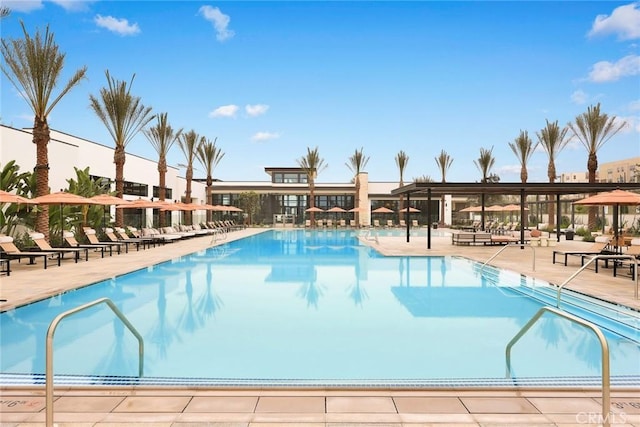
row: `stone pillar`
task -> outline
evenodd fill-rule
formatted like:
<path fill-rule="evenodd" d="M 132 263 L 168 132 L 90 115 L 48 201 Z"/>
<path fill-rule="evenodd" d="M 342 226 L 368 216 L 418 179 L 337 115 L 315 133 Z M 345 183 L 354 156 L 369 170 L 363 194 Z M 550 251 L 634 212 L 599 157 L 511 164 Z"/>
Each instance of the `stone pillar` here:
<path fill-rule="evenodd" d="M 368 227 L 371 223 L 371 208 L 369 196 L 368 172 L 361 172 L 358 176 L 360 184 L 359 194 L 356 194 L 356 198 L 359 198 L 359 206 L 361 210 L 359 217 L 360 221 L 359 226 L 364 226 Z"/>

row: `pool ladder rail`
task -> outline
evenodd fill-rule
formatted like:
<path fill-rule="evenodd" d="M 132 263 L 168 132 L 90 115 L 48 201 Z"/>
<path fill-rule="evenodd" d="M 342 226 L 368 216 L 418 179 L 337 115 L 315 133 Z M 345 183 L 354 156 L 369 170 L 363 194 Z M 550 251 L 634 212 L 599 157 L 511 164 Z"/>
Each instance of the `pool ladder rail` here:
<path fill-rule="evenodd" d="M 45 373 L 46 387 L 46 427 L 54 427 L 53 417 L 54 382 L 53 373 L 53 342 L 56 329 L 59 323 L 65 318 L 100 304 L 107 304 L 108 306 L 137 339 L 139 344 L 139 377 L 143 377 L 144 349 L 144 342 L 142 336 L 129 321 L 125 316 L 109 298 L 101 298 L 96 300 L 63 312 L 54 318 L 50 324 L 47 331 L 46 342 L 46 369 Z"/>

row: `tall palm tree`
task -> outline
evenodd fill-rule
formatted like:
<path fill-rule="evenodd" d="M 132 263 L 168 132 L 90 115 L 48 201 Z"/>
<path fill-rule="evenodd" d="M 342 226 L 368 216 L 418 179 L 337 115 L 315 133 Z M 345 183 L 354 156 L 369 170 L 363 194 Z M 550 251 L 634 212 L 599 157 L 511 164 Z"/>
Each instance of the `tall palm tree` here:
<path fill-rule="evenodd" d="M 616 116 L 609 116 L 605 113 L 601 113 L 600 108 L 600 102 L 597 105 L 588 107 L 587 112 L 583 113 L 575 118 L 575 122 L 571 122 L 567 125 L 573 134 L 572 136 L 578 139 L 587 150 L 588 154 L 587 168 L 588 170 L 588 183 L 596 183 L 596 173 L 598 166 L 597 151 L 616 134 L 626 126 L 626 122 L 616 120 Z M 588 223 L 589 229 L 594 229 L 596 224 L 596 207 L 589 208 Z"/>
<path fill-rule="evenodd" d="M 114 162 L 116 166 L 115 182 L 116 186 L 116 196 L 122 198 L 124 190 L 124 166 L 126 159 L 125 149 L 128 144 L 154 117 L 151 113 L 151 107 L 145 107 L 141 102 L 141 98 L 131 95 L 131 88 L 135 75 L 135 73 L 128 85 L 125 81 L 119 81 L 113 78 L 107 70 L 105 74 L 107 79 L 107 87 L 100 88 L 100 97 L 90 95 L 90 106 L 98 117 L 104 124 L 114 141 L 115 146 L 114 153 Z M 116 209 L 116 226 L 120 227 L 124 225 L 123 209 Z"/>
<path fill-rule="evenodd" d="M 220 148 L 216 146 L 217 139 L 216 137 L 213 141 L 206 139 L 199 145 L 196 153 L 196 157 L 205 169 L 207 177 L 206 178 L 206 191 L 207 199 L 210 197 L 213 180 L 213 172 L 215 168 L 226 154 Z M 208 222 L 210 219 L 211 211 L 207 210 Z"/>
<path fill-rule="evenodd" d="M 297 160 L 298 165 L 306 173 L 309 187 L 309 208 L 315 207 L 315 179 L 317 175 L 328 166 L 325 162 L 323 158 L 320 157 L 318 147 L 312 149 L 308 147 L 307 150 L 307 155 L 302 157 Z M 310 214 L 311 223 L 314 224 L 314 213 L 313 210 Z"/>
<path fill-rule="evenodd" d="M 554 184 L 556 175 L 555 158 L 564 149 L 571 139 L 566 137 L 568 131 L 568 127 L 560 128 L 557 121 L 551 123 L 546 119 L 546 126 L 538 132 L 536 133 L 538 140 L 538 144 L 542 146 L 549 158 L 547 171 L 549 182 Z M 549 203 L 548 208 L 549 225 L 555 224 L 554 215 L 555 208 L 553 203 Z"/>
<path fill-rule="evenodd" d="M 151 128 L 143 130 L 143 133 L 159 155 L 157 169 L 159 173 L 159 200 L 164 201 L 166 198 L 166 173 L 168 169 L 167 164 L 166 157 L 169 151 L 181 134 L 182 129 L 175 131 L 168 122 L 168 113 L 162 113 L 157 116 L 157 124 Z M 160 215 L 159 220 L 160 227 L 165 226 L 164 215 Z"/>
<path fill-rule="evenodd" d="M 398 168 L 399 172 L 399 187 L 402 187 L 404 184 L 403 178 L 404 176 L 404 172 L 408 163 L 409 159 L 408 155 L 402 150 L 397 153 L 395 158 L 395 162 Z M 403 195 L 400 195 L 399 200 L 398 218 L 399 222 L 404 218 L 404 214 L 402 211 L 404 203 L 404 199 Z"/>
<path fill-rule="evenodd" d="M 453 162 L 453 160 L 450 156 L 445 150 L 441 150 L 441 152 L 439 156 L 435 158 L 436 163 L 438 166 L 441 172 L 442 183 L 446 183 L 446 174 Z M 441 204 L 440 221 L 441 225 L 444 225 L 445 209 L 445 195 L 442 195 L 441 201 L 440 206 Z"/>
<path fill-rule="evenodd" d="M 346 163 L 346 166 L 354 173 L 355 185 L 355 206 L 356 210 L 355 215 L 356 225 L 359 225 L 360 221 L 358 209 L 360 208 L 360 186 L 361 188 L 360 178 L 359 174 L 362 172 L 368 163 L 369 159 L 369 156 L 364 155 L 363 149 L 361 146 L 360 150 L 356 149 L 353 155 L 349 157 L 349 162 Z"/>
<path fill-rule="evenodd" d="M 10 15 L 11 11 L 9 8 L 3 5 L 0 5 L 0 19 L 4 18 Z"/>
<path fill-rule="evenodd" d="M 480 147 L 480 157 L 476 160 L 474 160 L 474 163 L 482 175 L 481 182 L 486 183 L 490 182 L 491 178 L 491 170 L 495 164 L 495 159 L 492 154 L 493 146 L 491 149 L 487 149 Z"/>
<path fill-rule="evenodd" d="M 83 67 L 77 70 L 56 96 L 53 95 L 64 65 L 65 54 L 59 51 L 59 46 L 55 43 L 54 34 L 47 27 L 43 36 L 38 30 L 33 38 L 27 33 L 24 23 L 21 24 L 25 39 L 2 39 L 0 48 L 4 61 L 0 66 L 2 70 L 12 84 L 22 95 L 34 113 L 33 142 L 36 146 L 36 163 L 35 167 L 36 181 L 36 196 L 41 196 L 49 193 L 49 175 L 48 144 L 50 140 L 50 131 L 47 120 L 50 113 L 62 98 L 85 77 L 87 66 Z M 36 217 L 35 230 L 45 235 L 49 241 L 49 214 L 48 206 L 41 206 L 38 211 Z"/>
<path fill-rule="evenodd" d="M 534 144 L 529 136 L 527 131 L 522 131 L 521 129 L 519 136 L 512 142 L 508 144 L 512 151 L 518 159 L 521 165 L 520 178 L 522 183 L 526 183 L 528 178 L 527 165 L 538 144 L 538 141 Z"/>
<path fill-rule="evenodd" d="M 188 132 L 182 133 L 178 141 L 178 144 L 185 156 L 187 163 L 181 166 L 186 166 L 186 172 L 185 176 L 186 180 L 185 203 L 191 203 L 192 184 L 193 174 L 193 164 L 200 146 L 204 142 L 205 138 L 197 134 L 193 129 Z M 191 212 L 187 211 L 185 213 L 185 223 L 190 224 L 192 219 Z"/>

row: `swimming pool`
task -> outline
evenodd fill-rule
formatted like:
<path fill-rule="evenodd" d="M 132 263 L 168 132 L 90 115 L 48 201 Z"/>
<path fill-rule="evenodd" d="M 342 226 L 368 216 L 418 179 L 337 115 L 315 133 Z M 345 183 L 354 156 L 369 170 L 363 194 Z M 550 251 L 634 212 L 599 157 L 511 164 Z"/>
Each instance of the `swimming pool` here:
<path fill-rule="evenodd" d="M 555 303 L 555 287 L 514 272 L 487 267 L 481 272 L 477 263 L 461 257 L 384 257 L 359 242 L 355 232 L 342 230 L 271 230 L 12 310 L 0 314 L 0 369 L 2 382 L 41 382 L 44 371 L 46 329 L 58 313 L 105 296 L 110 297 L 145 338 L 145 384 L 255 385 L 356 385 L 360 386 L 429 385 L 505 385 L 505 346 L 542 305 Z M 137 381 L 137 342 L 106 306 L 98 306 L 62 321 L 55 336 L 55 382 L 111 383 Z M 588 331 L 562 319 L 546 316 L 512 349 L 513 372 L 520 382 L 541 385 L 600 384 L 600 349 L 597 339 Z M 640 376 L 640 317 L 637 312 L 590 301 L 567 292 L 562 307 L 601 326 L 610 346 L 612 384 L 638 384 Z"/>

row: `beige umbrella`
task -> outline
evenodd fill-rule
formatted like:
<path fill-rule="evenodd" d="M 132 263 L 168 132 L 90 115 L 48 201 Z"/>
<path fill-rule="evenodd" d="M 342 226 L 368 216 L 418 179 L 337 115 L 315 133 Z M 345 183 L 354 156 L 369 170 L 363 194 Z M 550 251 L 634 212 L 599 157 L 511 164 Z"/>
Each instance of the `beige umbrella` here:
<path fill-rule="evenodd" d="M 320 212 L 326 212 L 322 209 L 317 207 L 313 207 L 305 210 L 305 212 L 315 212 L 313 213 Z"/>
<path fill-rule="evenodd" d="M 408 213 L 406 212 L 415 213 L 421 212 L 419 209 L 412 207 L 408 207 L 400 210 L 397 212 L 401 212 Z"/>
<path fill-rule="evenodd" d="M 393 210 L 390 209 L 383 206 L 373 210 L 372 213 L 393 213 Z"/>
<path fill-rule="evenodd" d="M 592 206 L 603 206 L 608 205 L 614 207 L 613 216 L 614 240 L 616 247 L 618 244 L 618 237 L 619 233 L 618 226 L 618 214 L 620 205 L 633 206 L 640 205 L 640 194 L 628 191 L 620 190 L 612 190 L 614 191 L 600 193 L 575 202 L 573 204 Z"/>
<path fill-rule="evenodd" d="M 0 203 L 8 203 L 29 204 L 37 204 L 33 200 L 15 194 L 0 190 Z"/>
<path fill-rule="evenodd" d="M 162 201 L 152 201 L 140 198 L 130 201 L 125 201 L 121 204 L 116 206 L 117 209 L 161 209 L 169 203 Z M 142 212 L 140 215 L 140 227 L 143 227 L 142 220 Z"/>
<path fill-rule="evenodd" d="M 481 207 L 479 206 L 470 206 L 460 210 L 459 212 L 479 212 L 481 211 Z"/>
<path fill-rule="evenodd" d="M 103 228 L 106 224 L 106 210 L 107 212 L 106 206 L 116 205 L 116 206 L 124 203 L 128 203 L 128 202 L 119 197 L 114 196 L 107 194 L 100 194 L 93 196 L 89 198 L 98 204 L 99 204 L 104 206 L 103 211 Z"/>
<path fill-rule="evenodd" d="M 100 204 L 88 198 L 64 191 L 62 191 L 36 197 L 36 198 L 30 200 L 34 203 L 45 205 L 60 205 L 60 241 L 64 240 L 63 239 L 64 226 L 63 209 L 64 205 L 95 205 Z"/>

